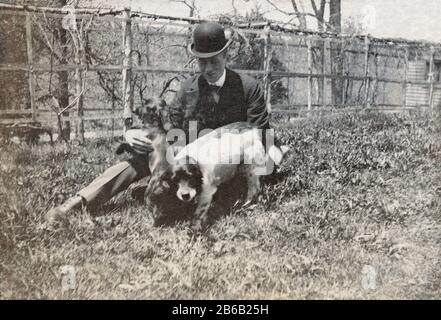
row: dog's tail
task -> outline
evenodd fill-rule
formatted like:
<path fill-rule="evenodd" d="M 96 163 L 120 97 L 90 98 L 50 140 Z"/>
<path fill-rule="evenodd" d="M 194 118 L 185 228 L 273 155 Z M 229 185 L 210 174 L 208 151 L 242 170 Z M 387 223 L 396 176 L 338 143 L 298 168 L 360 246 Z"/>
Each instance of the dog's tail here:
<path fill-rule="evenodd" d="M 288 146 L 284 145 L 278 147 L 274 145 L 273 145 L 269 148 L 268 153 L 269 157 L 273 160 L 276 165 L 279 166 L 282 162 L 289 151 L 290 149 Z"/>

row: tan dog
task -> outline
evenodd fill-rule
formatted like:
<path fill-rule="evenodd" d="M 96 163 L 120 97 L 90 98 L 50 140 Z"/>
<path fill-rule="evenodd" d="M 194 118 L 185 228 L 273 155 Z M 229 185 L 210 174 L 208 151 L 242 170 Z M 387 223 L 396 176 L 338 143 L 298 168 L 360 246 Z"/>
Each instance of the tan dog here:
<path fill-rule="evenodd" d="M 139 119 L 142 123 L 143 136 L 147 137 L 151 142 L 151 149 L 147 155 L 138 155 L 127 142 L 121 142 L 116 151 L 116 154 L 120 154 L 124 152 L 130 153 L 136 156 L 148 157 L 149 167 L 151 174 L 155 171 L 157 167 L 165 165 L 166 161 L 165 156 L 168 145 L 166 141 L 166 132 L 171 126 L 167 120 L 168 118 L 168 109 L 164 100 L 160 98 L 152 98 L 145 100 L 142 106 L 135 109 L 133 112 Z"/>
<path fill-rule="evenodd" d="M 186 216 L 185 212 L 190 213 L 195 209 L 194 204 L 188 203 L 179 199 L 166 181 L 164 174 L 169 172 L 171 165 L 167 161 L 166 156 L 167 150 L 170 146 L 166 140 L 166 130 L 170 129 L 171 125 L 168 121 L 168 109 L 164 100 L 159 98 L 151 98 L 144 101 L 143 106 L 135 109 L 133 113 L 136 114 L 142 123 L 142 135 L 151 141 L 151 149 L 147 155 L 143 155 L 137 154 L 133 148 L 126 142 L 121 143 L 116 150 L 116 154 L 127 152 L 137 157 L 141 157 L 148 162 L 151 175 L 147 186 L 144 193 L 144 197 L 149 208 L 152 214 L 155 226 L 163 225 L 177 220 Z"/>

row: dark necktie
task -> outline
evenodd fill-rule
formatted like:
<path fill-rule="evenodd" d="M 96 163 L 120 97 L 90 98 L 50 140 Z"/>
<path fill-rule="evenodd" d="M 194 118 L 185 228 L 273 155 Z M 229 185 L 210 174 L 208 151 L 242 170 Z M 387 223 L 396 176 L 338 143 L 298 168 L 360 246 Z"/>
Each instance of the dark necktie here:
<path fill-rule="evenodd" d="M 220 86 L 213 85 L 209 85 L 210 90 L 215 102 L 218 103 L 220 98 L 219 92 L 221 88 Z"/>
<path fill-rule="evenodd" d="M 215 85 L 213 85 L 209 84 L 210 89 L 214 91 L 220 91 L 218 90 L 222 87 Z"/>

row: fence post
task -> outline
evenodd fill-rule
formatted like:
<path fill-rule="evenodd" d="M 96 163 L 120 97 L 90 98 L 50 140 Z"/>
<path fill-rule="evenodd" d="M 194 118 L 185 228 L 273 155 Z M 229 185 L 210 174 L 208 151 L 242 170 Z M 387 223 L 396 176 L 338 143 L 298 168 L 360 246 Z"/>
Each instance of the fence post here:
<path fill-rule="evenodd" d="M 307 55 L 308 73 L 308 77 L 307 82 L 308 80 L 307 87 L 308 93 L 307 97 L 308 109 L 308 116 L 309 118 L 312 107 L 312 75 L 311 77 L 312 71 L 312 47 L 311 38 L 309 35 L 307 38 Z"/>
<path fill-rule="evenodd" d="M 369 56 L 370 44 L 370 40 L 368 35 L 366 35 L 365 38 L 365 66 L 364 70 L 365 84 L 365 107 L 370 107 L 369 94 L 370 84 L 369 65 Z"/>
<path fill-rule="evenodd" d="M 124 20 L 123 31 L 123 37 L 124 55 L 122 75 L 123 93 L 123 105 L 124 133 L 129 129 L 132 124 L 133 93 L 131 79 L 131 75 L 132 61 L 131 57 L 132 47 L 131 17 L 131 12 L 130 8 L 125 8 L 123 15 Z"/>
<path fill-rule="evenodd" d="M 338 41 L 341 41 L 340 55 L 341 63 L 341 69 L 342 73 L 341 74 L 343 78 L 342 79 L 341 84 L 342 82 L 342 86 L 341 95 L 342 93 L 341 102 L 343 108 L 346 104 L 346 89 L 348 85 L 348 79 L 344 77 L 346 72 L 345 69 L 345 43 L 343 43 L 343 38 L 340 39 L 340 40 L 337 38 Z"/>
<path fill-rule="evenodd" d="M 321 63 L 321 72 L 323 77 L 321 81 L 321 85 L 319 86 L 321 91 L 321 99 L 322 97 L 321 103 L 323 111 L 324 112 L 326 105 L 326 79 L 327 79 L 325 75 L 326 73 L 326 60 L 327 44 L 327 40 L 323 39 L 322 42 L 322 47 L 323 49 L 321 53 L 322 54 Z"/>
<path fill-rule="evenodd" d="M 407 88 L 408 76 L 408 72 L 409 64 L 408 66 L 409 60 L 409 50 L 407 46 L 405 47 L 404 58 L 404 73 L 403 92 L 403 108 L 406 107 L 407 103 Z"/>
<path fill-rule="evenodd" d="M 430 48 L 430 53 L 429 72 L 429 106 L 431 114 L 431 116 L 434 116 L 434 101 L 433 97 L 434 93 L 434 59 L 435 49 L 432 45 Z"/>
<path fill-rule="evenodd" d="M 76 66 L 75 71 L 75 80 L 76 94 L 78 98 L 77 103 L 77 118 L 76 133 L 77 137 L 76 138 L 80 144 L 84 144 L 84 122 L 83 117 L 84 113 L 83 106 L 83 76 L 81 68 L 82 60 L 83 62 L 82 55 L 82 51 L 79 46 L 75 51 L 75 62 Z"/>
<path fill-rule="evenodd" d="M 375 71 L 373 74 L 372 94 L 371 95 L 370 105 L 372 105 L 377 106 L 377 102 L 378 84 L 378 57 L 379 55 L 378 50 L 378 46 L 375 46 L 374 55 L 374 65 Z"/>
<path fill-rule="evenodd" d="M 272 54 L 270 34 L 270 25 L 268 24 L 264 29 L 265 33 L 264 46 L 264 70 L 265 74 L 263 84 L 264 82 L 264 96 L 266 107 L 268 112 L 271 113 L 272 109 L 271 104 L 271 62 Z"/>
<path fill-rule="evenodd" d="M 26 35 L 27 53 L 28 73 L 29 83 L 30 101 L 32 113 L 32 121 L 36 121 L 36 117 L 35 94 L 34 77 L 33 64 L 33 58 L 32 35 L 32 29 L 30 12 L 26 12 Z"/>

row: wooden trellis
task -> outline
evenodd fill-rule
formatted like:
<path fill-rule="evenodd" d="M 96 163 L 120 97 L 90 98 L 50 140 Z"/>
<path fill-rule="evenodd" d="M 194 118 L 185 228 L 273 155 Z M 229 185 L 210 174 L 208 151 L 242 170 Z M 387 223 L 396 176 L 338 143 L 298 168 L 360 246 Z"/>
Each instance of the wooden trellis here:
<path fill-rule="evenodd" d="M 334 112 L 344 106 L 346 111 L 368 108 L 382 110 L 395 109 L 399 111 L 418 108 L 408 105 L 404 94 L 400 102 L 394 105 L 383 104 L 382 107 L 375 106 L 375 94 L 372 94 L 372 88 L 377 88 L 379 83 L 400 84 L 404 93 L 408 85 L 421 85 L 428 86 L 429 95 L 427 109 L 435 112 L 434 98 L 437 88 L 434 77 L 434 72 L 436 56 L 441 54 L 441 45 L 437 43 L 410 41 L 399 39 L 384 39 L 361 35 L 339 35 L 331 33 L 321 33 L 308 30 L 300 30 L 271 22 L 237 23 L 232 25 L 233 30 L 261 36 L 264 44 L 263 61 L 263 70 L 236 70 L 240 73 L 263 77 L 263 84 L 266 105 L 269 110 L 275 113 L 287 113 L 296 112 L 304 107 L 305 114 L 312 115 L 316 110 Z M 26 71 L 28 76 L 30 103 L 30 110 L 0 110 L 0 123 L 35 121 L 44 122 L 49 111 L 41 110 L 36 107 L 35 90 L 35 78 L 37 73 L 48 72 L 73 71 L 75 75 L 75 94 L 80 97 L 76 100 L 76 116 L 60 117 L 64 120 L 76 121 L 78 139 L 84 141 L 84 120 L 122 119 L 125 128 L 130 125 L 131 113 L 134 103 L 134 90 L 132 82 L 133 74 L 140 72 L 145 73 L 164 74 L 190 73 L 194 70 L 174 66 L 160 67 L 133 64 L 132 58 L 133 48 L 133 24 L 140 24 L 185 27 L 188 34 L 188 25 L 200 23 L 198 19 L 173 17 L 134 12 L 129 9 L 117 10 L 76 9 L 77 19 L 95 17 L 123 25 L 121 37 L 123 60 L 121 65 L 104 64 L 98 65 L 89 65 L 84 57 L 84 53 L 80 49 L 76 54 L 73 64 L 54 65 L 36 64 L 34 60 L 34 50 L 32 40 L 32 30 L 31 15 L 43 15 L 61 18 L 69 12 L 65 9 L 0 4 L 0 14 L 25 16 L 27 63 L 13 64 L 0 63 L 0 71 Z M 122 78 L 122 111 L 108 115 L 95 111 L 86 111 L 83 107 L 84 79 L 86 71 L 103 71 L 120 73 Z M 317 94 L 322 98 L 316 104 L 313 100 L 313 79 L 320 79 L 324 84 L 327 79 L 341 79 L 344 89 L 348 83 L 357 81 L 362 83 L 362 103 L 353 106 L 346 98 L 347 91 L 342 90 L 341 107 L 325 101 L 326 95 L 325 86 L 316 86 L 323 91 Z M 350 76 L 344 68 L 342 74 L 327 73 L 324 62 L 326 54 L 333 56 L 332 43 L 343 43 L 349 41 L 353 41 L 363 46 L 362 49 L 351 49 L 341 45 L 340 59 L 343 67 L 350 54 L 363 56 L 363 74 Z M 283 78 L 306 80 L 306 104 L 287 105 L 272 103 L 271 87 L 273 82 Z M 275 48 L 284 46 L 306 49 L 306 72 L 274 70 L 272 64 Z M 381 49 L 396 48 L 395 58 L 404 59 L 404 71 L 401 79 L 378 75 L 378 59 L 386 55 Z M 408 79 L 408 70 L 411 48 L 428 53 L 429 74 L 428 81 L 416 81 Z M 314 72 L 313 61 L 313 50 L 320 49 L 320 42 L 323 51 L 321 72 Z M 305 40 L 295 43 L 287 43 L 277 40 L 281 37 Z M 28 119 L 4 117 L 9 114 L 31 115 Z M 374 59 L 375 69 L 371 69 L 370 63 Z M 113 100 L 111 109 L 116 110 Z M 187 36 L 177 32 L 177 36 Z"/>

